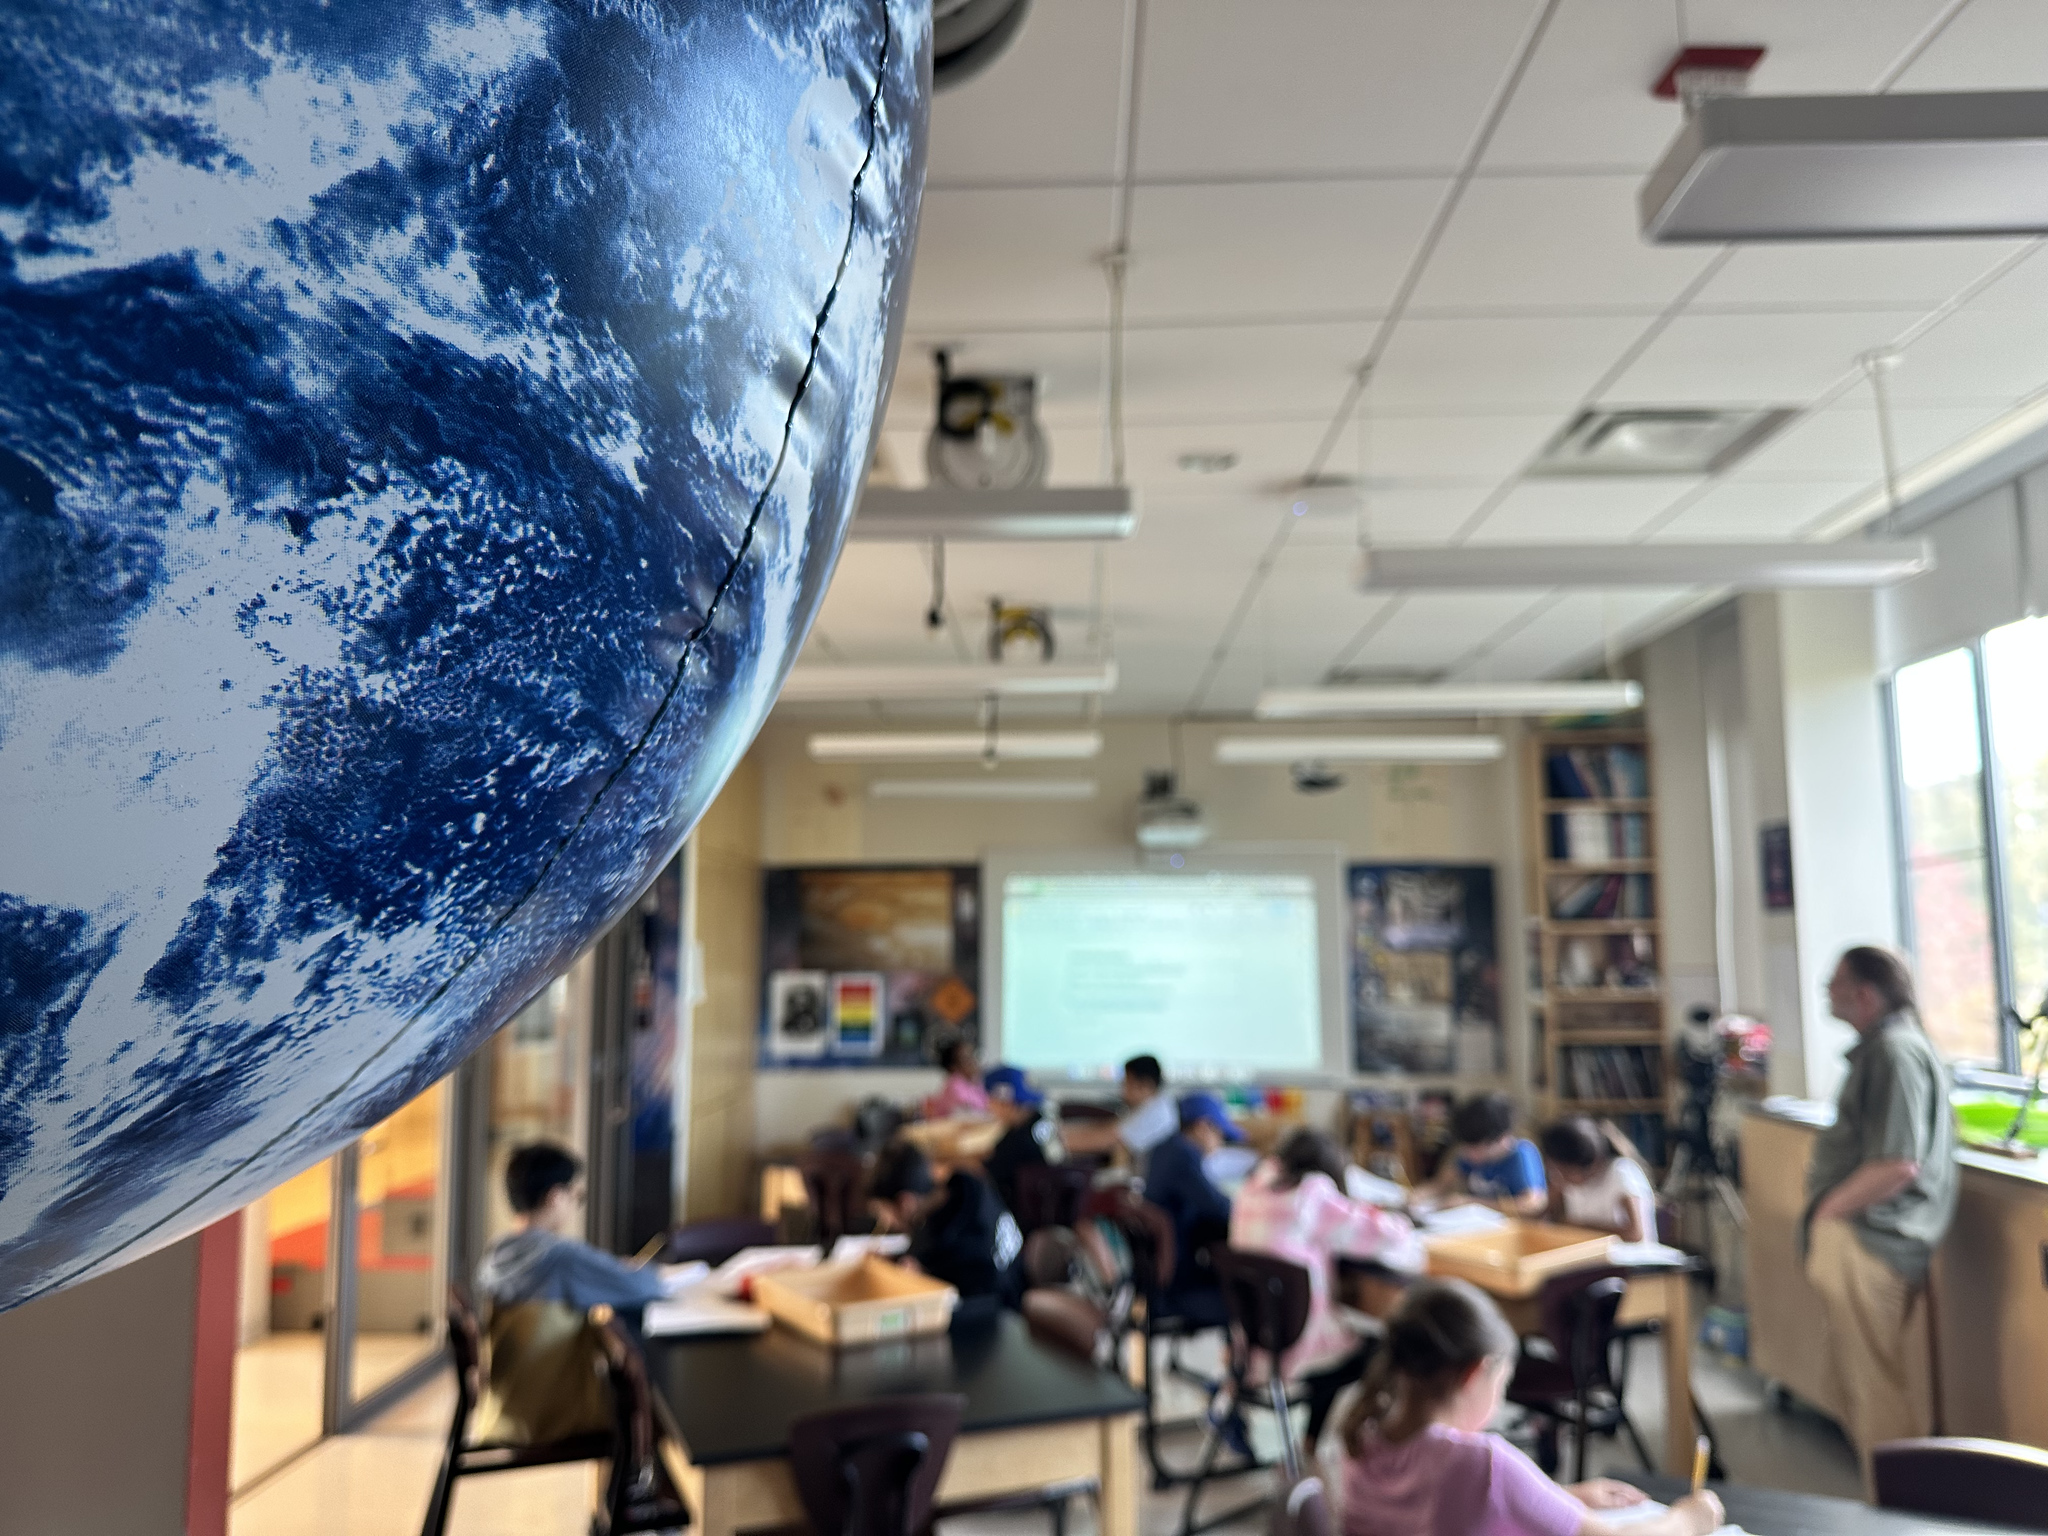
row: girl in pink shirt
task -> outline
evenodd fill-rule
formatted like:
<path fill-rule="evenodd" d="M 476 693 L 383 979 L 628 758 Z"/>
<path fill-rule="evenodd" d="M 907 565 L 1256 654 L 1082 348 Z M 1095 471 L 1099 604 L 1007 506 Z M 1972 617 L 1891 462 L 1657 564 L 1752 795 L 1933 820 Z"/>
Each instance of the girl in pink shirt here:
<path fill-rule="evenodd" d="M 1498 1412 L 1517 1349 L 1517 1339 L 1489 1298 L 1463 1281 L 1425 1281 L 1414 1286 L 1389 1320 L 1386 1340 L 1341 1428 L 1349 1458 L 1344 1472 L 1343 1536 L 1705 1536 L 1724 1521 L 1720 1503 L 1710 1491 L 1681 1499 L 1655 1520 L 1612 1524 L 1598 1512 L 1643 1502 L 1645 1495 L 1626 1484 L 1600 1479 L 1565 1488 L 1551 1481 L 1525 1454 L 1484 1428 Z"/>
<path fill-rule="evenodd" d="M 939 1064 L 947 1075 L 938 1092 L 926 1099 L 923 1106 L 925 1119 L 941 1119 L 956 1117 L 988 1117 L 991 1113 L 990 1102 L 981 1081 L 979 1064 L 973 1047 L 966 1040 L 955 1038 L 944 1044 L 939 1050 Z"/>

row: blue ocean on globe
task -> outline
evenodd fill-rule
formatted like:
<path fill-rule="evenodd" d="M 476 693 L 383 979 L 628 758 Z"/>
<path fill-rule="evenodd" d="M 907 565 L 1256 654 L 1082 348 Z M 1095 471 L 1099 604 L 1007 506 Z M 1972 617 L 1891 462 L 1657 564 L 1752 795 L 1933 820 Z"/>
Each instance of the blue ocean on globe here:
<path fill-rule="evenodd" d="M 922 184 L 931 23 L 924 0 L 243 0 L 0 0 L 0 1307 L 14 1305 L 175 1240 L 324 1156 L 443 1074 L 617 916 L 675 850 L 755 734 L 822 598 L 861 481 L 894 362 Z"/>

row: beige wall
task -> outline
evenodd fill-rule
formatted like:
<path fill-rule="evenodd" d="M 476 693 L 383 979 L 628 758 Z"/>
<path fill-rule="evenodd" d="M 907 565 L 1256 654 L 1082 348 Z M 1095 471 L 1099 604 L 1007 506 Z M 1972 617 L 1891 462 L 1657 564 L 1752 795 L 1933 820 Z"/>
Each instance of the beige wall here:
<path fill-rule="evenodd" d="M 759 748 L 741 762 L 689 841 L 685 874 L 695 976 L 687 1037 L 687 1158 L 684 1183 L 683 1219 L 739 1213 L 751 1208 L 755 1109 L 754 1093 L 761 908 L 762 774 Z"/>
<path fill-rule="evenodd" d="M 762 863 L 779 864 L 979 862 L 988 850 L 1130 847 L 1143 773 L 1173 765 L 1167 720 L 1156 716 L 1104 720 L 1104 751 L 1094 761 L 1023 770 L 1049 777 L 1091 777 L 1101 788 L 1092 802 L 1014 803 L 871 800 L 866 787 L 871 779 L 973 774 L 973 764 L 945 768 L 816 764 L 807 756 L 806 737 L 819 728 L 874 729 L 873 719 L 773 719 L 753 749 L 761 771 Z M 1522 756 L 1518 728 L 1508 724 L 1505 756 L 1495 765 L 1448 767 L 1347 766 L 1344 788 L 1312 797 L 1296 793 L 1284 768 L 1223 768 L 1212 762 L 1216 737 L 1248 729 L 1243 723 L 1189 722 L 1181 729 L 1182 791 L 1203 804 L 1216 843 L 1308 840 L 1337 843 L 1347 859 L 1490 863 L 1495 868 L 1508 1084 L 1527 1082 L 1522 946 L 1523 887 L 1517 768 Z M 842 1116 L 853 1101 L 870 1093 L 907 1101 L 937 1086 L 936 1071 L 765 1071 L 757 1074 L 757 1141 L 765 1149 Z M 1381 728 L 1391 735 L 1471 728 L 1404 722 Z M 1314 1095 L 1310 1112 L 1320 1118 L 1335 1109 L 1335 1093 Z"/>
<path fill-rule="evenodd" d="M 0 1536 L 170 1536 L 184 1529 L 200 1238 L 192 1237 L 52 1296 L 0 1315 Z"/>

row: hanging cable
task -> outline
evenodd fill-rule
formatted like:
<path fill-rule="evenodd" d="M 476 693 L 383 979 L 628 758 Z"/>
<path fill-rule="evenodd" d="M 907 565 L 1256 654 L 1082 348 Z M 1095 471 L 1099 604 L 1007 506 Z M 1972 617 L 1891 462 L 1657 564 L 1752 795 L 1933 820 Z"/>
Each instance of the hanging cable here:
<path fill-rule="evenodd" d="M 992 691 L 984 697 L 982 708 L 984 738 L 981 756 L 981 765 L 985 771 L 994 771 L 998 764 L 999 696 Z"/>
<path fill-rule="evenodd" d="M 1897 363 L 1899 354 L 1894 349 L 1876 349 L 1861 354 L 1859 361 L 1870 381 L 1874 402 L 1886 498 L 1886 511 L 1883 527 L 1887 537 L 1895 536 L 1900 506 L 1896 453 L 1888 392 L 1883 376 Z"/>
<path fill-rule="evenodd" d="M 933 539 L 930 564 L 931 586 L 930 604 L 925 617 L 926 628 L 935 632 L 945 626 L 947 617 L 945 605 L 945 547 L 943 539 Z"/>

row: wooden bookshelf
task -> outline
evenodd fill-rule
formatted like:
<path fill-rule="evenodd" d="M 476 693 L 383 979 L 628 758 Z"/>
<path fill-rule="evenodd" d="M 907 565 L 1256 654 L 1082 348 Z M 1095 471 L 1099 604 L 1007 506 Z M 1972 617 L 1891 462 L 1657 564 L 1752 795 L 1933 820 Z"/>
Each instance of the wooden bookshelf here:
<path fill-rule="evenodd" d="M 1640 1148 L 1662 1161 L 1670 1087 L 1663 1017 L 1664 955 L 1656 845 L 1656 802 L 1650 739 L 1642 729 L 1535 732 L 1527 742 L 1526 782 L 1532 1059 L 1539 1099 L 1546 1117 L 1580 1112 L 1614 1119 Z"/>

